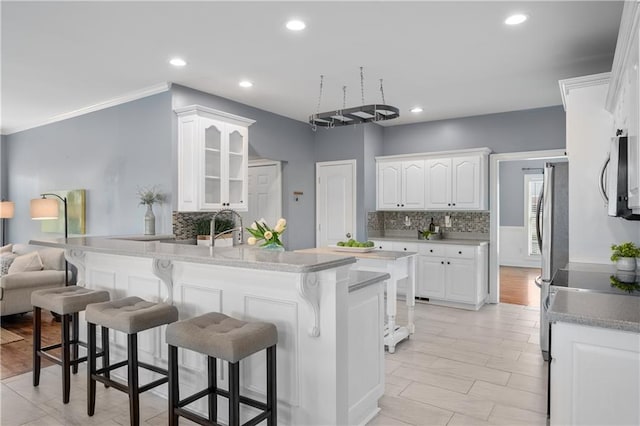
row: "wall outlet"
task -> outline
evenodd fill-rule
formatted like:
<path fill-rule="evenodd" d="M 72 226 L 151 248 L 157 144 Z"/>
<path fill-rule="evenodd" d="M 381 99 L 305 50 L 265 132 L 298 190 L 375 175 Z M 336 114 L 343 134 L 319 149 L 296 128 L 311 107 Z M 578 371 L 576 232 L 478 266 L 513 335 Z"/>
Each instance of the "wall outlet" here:
<path fill-rule="evenodd" d="M 447 229 L 448 228 L 452 226 L 451 217 L 449 215 L 445 215 L 444 220 L 444 225 Z"/>

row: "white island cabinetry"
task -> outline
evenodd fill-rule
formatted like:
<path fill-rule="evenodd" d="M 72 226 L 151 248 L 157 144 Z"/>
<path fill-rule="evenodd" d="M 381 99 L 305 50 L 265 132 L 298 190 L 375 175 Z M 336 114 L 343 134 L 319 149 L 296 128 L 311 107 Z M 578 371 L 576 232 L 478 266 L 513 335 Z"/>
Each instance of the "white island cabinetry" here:
<path fill-rule="evenodd" d="M 193 105 L 174 110 L 178 116 L 178 211 L 209 211 L 230 208 L 240 211 L 248 211 L 248 127 L 255 121 L 197 105 Z"/>
<path fill-rule="evenodd" d="M 275 324 L 278 330 L 277 363 L 278 425 L 296 425 L 365 424 L 379 411 L 378 400 L 384 393 L 384 281 L 390 275 L 372 273 L 354 282 L 351 268 L 356 259 L 347 256 L 274 252 L 241 246 L 230 248 L 211 248 L 158 242 L 130 241 L 109 238 L 87 237 L 52 241 L 32 241 L 33 244 L 63 248 L 69 261 L 78 267 L 78 283 L 92 289 L 109 290 L 112 300 L 129 296 L 137 296 L 150 301 L 165 301 L 177 306 L 180 320 L 215 311 L 243 320 L 267 321 Z M 194 352 L 179 350 L 180 390 L 186 394 L 192 394 L 207 387 L 206 357 Z M 264 352 L 241 361 L 241 394 L 263 401 L 266 393 Z M 139 360 L 166 368 L 167 350 L 164 326 L 139 333 Z M 118 332 L 110 332 L 112 359 L 126 359 L 126 336 Z M 227 365 L 218 364 L 218 385 L 227 390 Z M 223 423 L 227 418 L 227 400 L 218 397 L 218 415 Z M 206 398 L 190 406 L 206 416 Z M 252 408 L 243 406 L 243 423 L 257 414 Z M 152 373 L 141 370 L 140 382 L 145 383 L 153 379 Z M 81 333 L 86 335 L 86 326 L 81 313 Z M 166 387 L 159 387 L 157 392 L 166 398 Z"/>

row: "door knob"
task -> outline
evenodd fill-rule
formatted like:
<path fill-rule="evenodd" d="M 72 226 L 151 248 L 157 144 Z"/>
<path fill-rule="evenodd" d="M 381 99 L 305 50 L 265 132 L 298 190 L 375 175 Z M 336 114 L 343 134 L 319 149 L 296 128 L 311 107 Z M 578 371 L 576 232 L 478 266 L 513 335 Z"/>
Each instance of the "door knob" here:
<path fill-rule="evenodd" d="M 346 238 L 351 238 L 351 233 L 348 232 L 345 234 Z"/>

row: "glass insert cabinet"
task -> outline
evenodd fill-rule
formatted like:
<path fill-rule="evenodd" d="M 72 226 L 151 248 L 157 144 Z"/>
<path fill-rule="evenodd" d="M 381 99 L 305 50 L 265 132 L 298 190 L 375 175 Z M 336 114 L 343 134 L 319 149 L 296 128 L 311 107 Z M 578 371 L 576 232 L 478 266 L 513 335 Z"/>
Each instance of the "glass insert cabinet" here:
<path fill-rule="evenodd" d="M 249 119 L 198 105 L 193 105 L 174 110 L 178 116 L 178 211 L 209 211 L 229 208 L 245 212 L 248 208 L 247 200 L 248 170 L 248 127 L 255 122 Z"/>

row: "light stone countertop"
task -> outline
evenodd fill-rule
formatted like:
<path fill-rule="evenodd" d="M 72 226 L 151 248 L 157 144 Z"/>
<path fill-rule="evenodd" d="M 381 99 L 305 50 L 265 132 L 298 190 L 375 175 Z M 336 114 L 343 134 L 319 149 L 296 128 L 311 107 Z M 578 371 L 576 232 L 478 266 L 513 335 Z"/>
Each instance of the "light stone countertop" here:
<path fill-rule="evenodd" d="M 394 251 L 374 250 L 367 252 L 345 252 L 330 248 L 331 247 L 322 247 L 320 248 L 313 248 L 298 250 L 296 250 L 297 253 L 320 254 L 327 254 L 351 256 L 360 259 L 374 259 L 394 261 L 398 259 L 418 254 L 415 252 Z"/>
<path fill-rule="evenodd" d="M 351 270 L 349 272 L 349 292 L 353 292 L 373 284 L 375 284 L 381 281 L 388 280 L 391 274 L 385 273 L 369 271 Z"/>
<path fill-rule="evenodd" d="M 551 322 L 558 321 L 590 326 L 640 333 L 640 297 L 584 291 L 565 290 L 559 289 L 555 295 L 553 302 L 548 311 L 548 317 Z"/>
<path fill-rule="evenodd" d="M 371 236 L 369 240 L 376 241 L 391 241 L 406 242 L 417 243 L 442 244 L 461 245 L 478 246 L 490 244 L 488 240 L 466 239 L 447 239 L 431 240 L 421 239 L 409 237 L 375 237 Z"/>
<path fill-rule="evenodd" d="M 243 268 L 284 272 L 302 273 L 315 272 L 352 264 L 356 262 L 356 258 L 346 253 L 341 255 L 337 253 L 329 254 L 320 253 L 316 254 L 302 253 L 289 251 L 281 252 L 268 251 L 255 246 L 218 247 L 214 248 L 203 246 L 176 244 L 158 241 L 149 241 L 129 240 L 126 236 L 117 238 L 105 237 L 73 237 L 66 240 L 62 238 L 53 240 L 31 240 L 29 244 L 59 248 L 67 250 L 77 250 L 107 254 L 162 259 Z"/>

